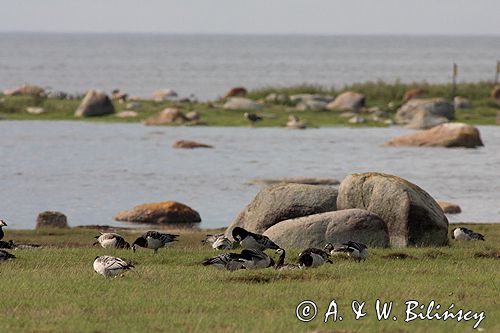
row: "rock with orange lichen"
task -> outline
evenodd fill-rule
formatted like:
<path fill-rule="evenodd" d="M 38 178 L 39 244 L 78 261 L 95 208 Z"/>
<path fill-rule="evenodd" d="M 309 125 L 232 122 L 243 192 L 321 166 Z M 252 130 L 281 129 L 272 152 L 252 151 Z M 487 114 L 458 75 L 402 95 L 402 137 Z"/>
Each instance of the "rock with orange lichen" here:
<path fill-rule="evenodd" d="M 114 219 L 118 221 L 123 221 L 156 224 L 189 224 L 202 222 L 199 213 L 186 205 L 173 201 L 163 201 L 165 202 L 153 203 L 148 203 L 136 206 L 130 210 L 120 212 L 114 216 Z"/>

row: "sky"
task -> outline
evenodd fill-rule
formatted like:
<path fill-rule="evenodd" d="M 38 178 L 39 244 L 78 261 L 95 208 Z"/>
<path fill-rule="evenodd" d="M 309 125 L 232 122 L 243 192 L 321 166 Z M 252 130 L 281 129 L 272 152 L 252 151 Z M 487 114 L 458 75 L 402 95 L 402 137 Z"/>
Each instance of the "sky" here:
<path fill-rule="evenodd" d="M 208 33 L 235 34 L 387 34 L 460 35 L 500 34 L 500 0 L 494 0 L 281 0 L 85 0 L 0 0 L 0 31 L 67 32 Z"/>

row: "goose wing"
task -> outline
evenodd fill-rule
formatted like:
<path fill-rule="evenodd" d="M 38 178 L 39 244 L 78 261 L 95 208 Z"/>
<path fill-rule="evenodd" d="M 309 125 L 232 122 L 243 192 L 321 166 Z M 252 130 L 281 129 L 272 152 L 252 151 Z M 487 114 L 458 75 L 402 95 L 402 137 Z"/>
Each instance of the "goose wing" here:
<path fill-rule="evenodd" d="M 281 248 L 268 237 L 264 235 L 252 233 L 249 233 L 249 235 L 253 237 L 257 243 L 261 245 L 266 248 L 272 249 L 276 250 Z"/>

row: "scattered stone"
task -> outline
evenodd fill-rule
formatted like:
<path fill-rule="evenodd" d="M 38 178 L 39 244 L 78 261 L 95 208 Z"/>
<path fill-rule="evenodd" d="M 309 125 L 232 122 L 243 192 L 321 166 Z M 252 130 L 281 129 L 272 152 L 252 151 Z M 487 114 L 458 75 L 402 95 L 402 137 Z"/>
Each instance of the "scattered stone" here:
<path fill-rule="evenodd" d="M 270 179 L 255 179 L 250 181 L 249 184 L 259 184 L 270 185 L 281 184 L 292 183 L 296 184 L 319 185 L 339 185 L 340 181 L 336 179 L 332 178 L 322 178 L 300 177 L 286 177 L 288 178 Z"/>
<path fill-rule="evenodd" d="M 326 103 L 327 104 L 333 101 L 334 99 L 333 97 L 328 95 L 312 94 L 295 94 L 297 95 L 292 95 L 290 96 L 290 100 L 293 104 L 297 104 L 301 102 L 313 101 L 317 101 Z"/>
<path fill-rule="evenodd" d="M 68 95 L 68 94 L 62 91 L 48 91 L 50 92 L 46 92 L 46 94 L 47 98 L 52 99 L 66 99 L 71 96 Z"/>
<path fill-rule="evenodd" d="M 39 96 L 43 96 L 45 91 L 44 90 L 44 89 L 38 86 L 34 85 L 26 84 L 25 84 L 13 89 L 9 89 L 4 91 L 3 94 L 7 96 L 26 95 Z"/>
<path fill-rule="evenodd" d="M 29 114 L 32 114 L 37 115 L 45 113 L 45 112 L 44 108 L 40 107 L 27 107 L 26 110 Z"/>
<path fill-rule="evenodd" d="M 448 123 L 450 121 L 444 117 L 436 116 L 428 112 L 427 110 L 420 109 L 417 110 L 412 119 L 405 127 L 412 129 L 429 129 L 436 126 L 440 125 L 444 123 Z"/>
<path fill-rule="evenodd" d="M 178 95 L 174 90 L 170 89 L 160 89 L 162 90 L 157 90 L 153 92 L 153 100 L 157 102 L 161 102 L 171 100 L 177 98 Z"/>
<path fill-rule="evenodd" d="M 47 227 L 58 228 L 68 228 L 67 217 L 63 213 L 55 211 L 45 211 L 37 215 L 36 224 L 36 229 Z"/>
<path fill-rule="evenodd" d="M 120 118 L 133 118 L 138 116 L 138 113 L 135 111 L 125 110 L 127 111 L 122 111 L 117 113 L 116 116 Z"/>
<path fill-rule="evenodd" d="M 454 147 L 459 147 L 474 148 L 483 146 L 480 136 L 479 130 L 475 127 L 471 125 L 460 123 L 448 123 L 446 124 L 439 125 L 430 129 L 407 135 L 397 137 L 387 142 L 386 145 L 393 146 L 417 146 L 440 147 L 445 147 L 449 148 Z"/>
<path fill-rule="evenodd" d="M 233 97 L 228 99 L 228 100 L 223 106 L 224 109 L 241 110 L 252 110 L 257 111 L 262 109 L 262 105 L 257 103 L 254 101 L 250 99 L 241 97 Z"/>
<path fill-rule="evenodd" d="M 162 224 L 188 224 L 201 222 L 200 215 L 193 209 L 181 203 L 173 201 L 164 201 L 166 202 L 152 203 L 148 203 L 139 205 L 128 211 L 121 212 L 114 216 L 114 219 L 118 221 L 124 221 L 141 223 Z"/>
<path fill-rule="evenodd" d="M 124 92 L 122 92 L 118 89 L 114 89 L 116 90 L 113 90 L 111 96 L 112 100 L 115 100 L 120 102 L 124 102 L 127 100 L 128 96 L 128 94 Z"/>
<path fill-rule="evenodd" d="M 455 96 L 454 99 L 454 106 L 455 110 L 460 109 L 468 109 L 472 108 L 472 102 L 468 99 L 464 97 L 459 96 Z"/>
<path fill-rule="evenodd" d="M 179 109 L 175 108 L 167 108 L 162 111 L 144 120 L 144 125 L 154 125 L 175 124 L 181 124 L 189 120 L 186 117 Z"/>
<path fill-rule="evenodd" d="M 232 97 L 243 97 L 247 95 L 247 90 L 243 87 L 235 87 L 226 92 L 226 93 L 223 97 L 223 99 L 226 99 Z"/>
<path fill-rule="evenodd" d="M 289 97 L 287 95 L 283 94 L 272 93 L 268 95 L 267 95 L 264 100 L 266 103 L 277 104 L 288 104 L 290 101 Z"/>
<path fill-rule="evenodd" d="M 213 148 L 213 146 L 193 141 L 185 140 L 178 140 L 171 146 L 174 148 L 183 148 L 187 149 L 202 148 Z"/>
<path fill-rule="evenodd" d="M 358 114 L 354 112 L 350 111 L 346 111 L 348 112 L 342 112 L 339 116 L 343 118 L 352 118 L 357 116 Z"/>
<path fill-rule="evenodd" d="M 332 187 L 298 184 L 279 184 L 262 189 L 256 196 L 251 203 L 246 206 L 235 219 L 226 231 L 226 235 L 231 235 L 231 231 L 234 227 L 239 226 L 253 232 L 262 233 L 276 223 L 289 219 L 336 210 L 337 190 Z"/>
<path fill-rule="evenodd" d="M 99 116 L 111 114 L 115 113 L 115 109 L 110 99 L 104 92 L 97 90 L 89 90 L 75 112 L 75 117 L 84 117 Z"/>
<path fill-rule="evenodd" d="M 395 247 L 418 246 L 440 246 L 448 244 L 448 221 L 438 203 L 425 191 L 416 185 L 402 178 L 396 176 L 378 173 L 351 174 L 343 180 L 339 188 L 337 203 L 338 210 L 356 208 L 365 209 L 379 216 L 387 224 L 391 246 Z"/>
<path fill-rule="evenodd" d="M 319 111 L 326 110 L 327 103 L 323 101 L 316 100 L 310 99 L 312 100 L 304 100 L 300 102 L 296 105 L 296 109 L 300 111 L 309 111 L 307 110 Z"/>
<path fill-rule="evenodd" d="M 421 88 L 414 88 L 406 91 L 403 97 L 403 101 L 406 102 L 407 102 L 412 99 L 419 98 L 423 98 L 427 94 L 426 90 L 425 90 Z"/>
<path fill-rule="evenodd" d="M 434 98 L 432 99 L 411 99 L 397 110 L 395 118 L 397 124 L 407 124 L 411 122 L 417 113 L 421 110 L 430 114 L 433 116 L 444 117 L 451 121 L 455 116 L 455 112 L 453 104 L 441 98 Z"/>
<path fill-rule="evenodd" d="M 457 214 L 461 213 L 461 208 L 457 205 L 453 203 L 444 201 L 437 201 L 437 202 L 445 214 Z"/>
<path fill-rule="evenodd" d="M 138 102 L 130 102 L 126 104 L 126 109 L 131 110 L 136 110 L 142 108 L 142 103 Z"/>
<path fill-rule="evenodd" d="M 188 120 L 191 121 L 197 121 L 201 119 L 201 118 L 200 114 L 196 111 L 190 111 L 185 115 Z"/>
<path fill-rule="evenodd" d="M 297 116 L 293 115 L 289 115 L 288 120 L 286 126 L 291 129 L 305 129 L 306 127 L 306 126 Z"/>
<path fill-rule="evenodd" d="M 267 229 L 264 234 L 282 247 L 289 248 L 298 248 L 302 249 L 311 247 L 322 248 L 327 243 L 336 244 L 346 242 L 350 240 L 363 243 L 371 247 L 388 247 L 390 242 L 389 239 L 388 229 L 384 221 L 375 214 L 362 209 L 345 209 L 347 210 L 333 211 L 282 221 Z"/>
<path fill-rule="evenodd" d="M 366 119 L 364 117 L 356 116 L 352 118 L 347 121 L 352 124 L 356 124 L 365 123 L 366 121 Z"/>
<path fill-rule="evenodd" d="M 354 92 L 350 91 L 346 91 L 336 97 L 334 101 L 330 102 L 327 106 L 327 109 L 332 110 L 358 110 L 365 106 L 366 101 L 365 96 L 359 93 Z"/>

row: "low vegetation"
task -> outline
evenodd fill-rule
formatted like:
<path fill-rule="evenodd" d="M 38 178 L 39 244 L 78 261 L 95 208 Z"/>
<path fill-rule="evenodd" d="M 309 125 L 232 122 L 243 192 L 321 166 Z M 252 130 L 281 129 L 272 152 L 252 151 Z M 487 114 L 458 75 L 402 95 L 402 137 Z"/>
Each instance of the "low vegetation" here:
<path fill-rule="evenodd" d="M 317 86 L 305 85 L 292 87 L 270 87 L 250 91 L 247 97 L 256 100 L 262 99 L 271 93 L 276 93 L 290 95 L 302 93 L 309 93 L 336 96 L 342 91 L 349 90 L 362 93 L 366 96 L 367 107 L 378 107 L 387 112 L 391 118 L 399 106 L 403 104 L 403 98 L 405 91 L 418 87 L 424 89 L 427 97 L 440 97 L 451 99 L 452 95 L 452 84 L 436 84 L 422 83 L 406 84 L 399 82 L 389 83 L 381 81 L 348 85 L 341 89 L 336 89 Z M 157 102 L 150 100 L 141 100 L 142 107 L 136 110 L 138 117 L 130 118 L 119 118 L 116 114 L 84 119 L 88 121 L 115 122 L 140 122 L 167 107 L 178 107 L 185 111 L 198 111 L 203 122 L 209 126 L 249 126 L 248 121 L 243 118 L 243 110 L 227 110 L 222 108 L 222 101 L 197 103 L 185 102 Z M 52 99 L 28 96 L 0 96 L 0 117 L 12 120 L 83 120 L 74 117 L 74 113 L 80 101 Z M 341 112 L 335 111 L 298 111 L 291 105 L 283 105 L 266 103 L 261 113 L 265 119 L 255 125 L 265 127 L 270 126 L 281 127 L 285 126 L 288 116 L 292 114 L 299 116 L 301 120 L 305 120 L 308 127 L 334 126 L 338 125 L 355 126 L 386 126 L 386 124 L 369 120 L 361 124 L 349 124 L 349 118 L 340 117 Z M 457 85 L 455 94 L 472 100 L 473 108 L 458 110 L 456 114 L 456 121 L 480 125 L 495 125 L 497 112 L 500 111 L 500 103 L 490 98 L 490 93 L 494 85 L 493 82 L 461 83 Z M 44 108 L 45 113 L 37 115 L 28 113 L 25 108 L 35 106 Z M 117 112 L 125 110 L 127 102 L 122 104 L 114 102 Z"/>
<path fill-rule="evenodd" d="M 0 277 L 2 289 L 0 332 L 250 332 L 472 332 L 476 321 L 436 320 L 416 320 L 405 323 L 405 301 L 415 300 L 427 306 L 432 299 L 441 305 L 440 314 L 453 303 L 455 308 L 485 313 L 486 317 L 479 326 L 487 332 L 500 332 L 499 316 L 500 262 L 498 256 L 500 249 L 500 225 L 481 224 L 468 226 L 487 236 L 484 242 L 450 242 L 450 246 L 438 248 L 373 249 L 367 261 L 359 263 L 342 257 L 334 258 L 334 264 L 310 270 L 281 272 L 270 269 L 253 271 L 245 270 L 230 272 L 200 265 L 200 261 L 219 253 L 200 243 L 206 231 L 192 230 L 169 230 L 181 234 L 180 241 L 154 255 L 152 251 L 141 249 L 134 253 L 130 250 L 108 250 L 92 246 L 97 230 L 79 228 L 35 231 L 6 229 L 5 240 L 42 244 L 44 248 L 28 250 L 11 250 L 18 258 L 7 262 L 0 262 Z M 132 262 L 135 266 L 135 272 L 128 272 L 123 277 L 105 278 L 92 270 L 94 257 L 105 254 L 117 256 Z M 318 316 L 310 322 L 299 322 L 295 313 L 297 305 L 304 300 L 314 301 L 318 308 Z M 398 320 L 377 321 L 374 302 L 378 299 L 384 302 L 393 301 L 393 314 Z M 332 299 L 337 301 L 339 314 L 344 320 L 323 322 L 326 310 Z M 365 301 L 366 317 L 355 321 L 351 306 L 352 300 Z M 119 230 L 128 241 L 133 240 L 141 231 Z M 287 262 L 295 260 L 300 249 L 289 249 Z"/>

